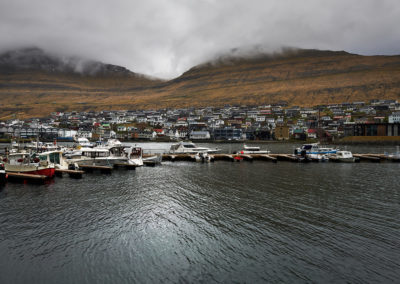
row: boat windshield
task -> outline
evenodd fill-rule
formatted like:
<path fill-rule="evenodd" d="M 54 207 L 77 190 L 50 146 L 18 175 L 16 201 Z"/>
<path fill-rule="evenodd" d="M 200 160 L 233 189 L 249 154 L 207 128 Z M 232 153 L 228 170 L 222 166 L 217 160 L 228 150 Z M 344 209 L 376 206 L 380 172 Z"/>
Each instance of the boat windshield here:
<path fill-rule="evenodd" d="M 312 145 L 303 145 L 302 149 L 303 148 L 305 150 L 310 150 L 312 147 Z"/>
<path fill-rule="evenodd" d="M 192 144 L 184 144 L 183 146 L 186 148 L 196 148 L 196 146 Z"/>
<path fill-rule="evenodd" d="M 47 161 L 47 157 L 49 157 L 49 161 L 52 163 L 54 163 L 59 164 L 60 162 L 60 153 L 56 152 L 54 153 L 50 153 L 47 155 L 41 155 L 40 154 L 39 159 L 43 161 Z"/>
<path fill-rule="evenodd" d="M 101 157 L 108 157 L 109 155 L 109 151 L 89 151 L 85 152 L 82 152 L 82 155 L 92 158 Z"/>

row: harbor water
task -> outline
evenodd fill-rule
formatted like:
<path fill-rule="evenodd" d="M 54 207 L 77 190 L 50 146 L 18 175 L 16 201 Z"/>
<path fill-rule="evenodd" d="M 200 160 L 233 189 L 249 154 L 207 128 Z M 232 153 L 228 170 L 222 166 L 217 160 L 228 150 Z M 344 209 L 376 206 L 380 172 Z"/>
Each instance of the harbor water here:
<path fill-rule="evenodd" d="M 82 179 L 56 178 L 46 185 L 35 185 L 8 183 L 0 190 L 0 283 L 183 283 L 212 282 L 229 283 L 235 282 L 256 283 L 264 282 L 305 283 L 396 283 L 400 277 L 400 163 L 359 163 L 355 164 L 315 163 L 301 164 L 286 162 L 271 163 L 260 161 L 235 163 L 220 161 L 215 163 L 165 162 L 160 166 L 138 168 L 134 171 L 118 170 L 106 175 L 98 173 L 86 174 Z M 347 148 L 356 153 L 382 153 L 396 149 L 363 146 Z M 292 152 L 291 144 L 262 144 L 261 148 L 267 148 L 277 153 Z M 207 144 L 207 146 L 223 148 L 226 152 L 238 150 L 242 144 Z M 153 149 L 168 146 L 153 143 L 141 145 Z"/>

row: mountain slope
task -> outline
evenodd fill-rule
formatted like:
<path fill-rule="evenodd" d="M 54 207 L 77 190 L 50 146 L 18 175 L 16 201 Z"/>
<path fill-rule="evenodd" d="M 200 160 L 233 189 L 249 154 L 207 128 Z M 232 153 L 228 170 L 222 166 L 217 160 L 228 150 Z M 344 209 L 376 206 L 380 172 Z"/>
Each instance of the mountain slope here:
<path fill-rule="evenodd" d="M 24 59 L 23 64 L 8 60 L 5 65 L 4 56 L 0 56 L 0 94 L 2 101 L 0 108 L 0 118 L 18 112 L 20 116 L 45 115 L 54 110 L 82 110 L 127 109 L 200 106 L 221 106 L 227 104 L 270 104 L 284 101 L 291 105 L 309 106 L 313 105 L 357 101 L 366 101 L 376 98 L 400 99 L 400 56 L 363 56 L 341 52 L 288 49 L 281 53 L 269 55 L 262 54 L 249 57 L 237 57 L 227 56 L 192 68 L 177 78 L 167 82 L 159 80 L 149 79 L 121 67 L 93 62 L 77 64 L 78 60 L 63 60 L 45 56 L 41 58 L 31 54 Z"/>

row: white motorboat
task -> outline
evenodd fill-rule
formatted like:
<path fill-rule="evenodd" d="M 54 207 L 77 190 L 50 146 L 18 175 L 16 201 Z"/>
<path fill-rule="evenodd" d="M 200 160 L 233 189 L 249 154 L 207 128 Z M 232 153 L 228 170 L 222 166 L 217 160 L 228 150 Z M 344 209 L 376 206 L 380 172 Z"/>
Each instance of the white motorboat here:
<path fill-rule="evenodd" d="M 335 154 L 338 150 L 333 148 L 327 147 L 320 147 L 319 143 L 313 143 L 311 144 L 303 144 L 302 147 L 296 149 L 295 152 L 296 155 L 300 154 L 304 155 L 305 154 L 309 155 L 310 154 Z"/>
<path fill-rule="evenodd" d="M 122 147 L 122 143 L 117 139 L 108 139 L 106 145 L 106 146 L 111 147 Z"/>
<path fill-rule="evenodd" d="M 142 166 L 143 166 L 143 156 L 142 158 L 143 153 L 142 148 L 138 147 L 131 147 L 124 151 L 126 151 L 127 163 L 131 165 Z"/>
<path fill-rule="evenodd" d="M 81 148 L 66 154 L 66 157 L 70 159 L 67 163 L 75 163 L 79 165 L 79 166 L 84 165 L 109 166 L 113 166 L 116 164 L 126 164 L 139 166 L 143 165 L 142 155 L 142 151 L 140 147 L 131 147 L 126 150 L 122 147 L 96 147 L 92 148 Z"/>
<path fill-rule="evenodd" d="M 256 146 L 248 146 L 244 144 L 244 145 L 243 149 L 238 152 L 240 154 L 270 154 L 271 152 L 272 151 L 266 150 L 261 150 L 260 147 Z"/>
<path fill-rule="evenodd" d="M 201 162 L 205 163 L 204 162 L 208 163 L 211 162 L 212 158 L 207 152 L 199 152 L 194 156 L 196 161 L 197 162 Z"/>
<path fill-rule="evenodd" d="M 84 147 L 92 147 L 95 145 L 91 143 L 87 138 L 83 137 L 78 137 L 76 140 L 77 146 Z"/>
<path fill-rule="evenodd" d="M 398 145 L 397 148 L 396 152 L 392 153 L 389 153 L 385 152 L 385 156 L 389 158 L 390 159 L 396 160 L 400 160 L 400 152 L 399 148 L 400 148 Z"/>
<path fill-rule="evenodd" d="M 298 148 L 295 149 L 294 153 L 296 156 L 300 156 L 308 159 L 314 161 L 321 161 L 319 162 L 327 161 L 329 160 L 329 156 L 336 153 L 338 150 L 333 148 L 327 147 L 320 147 L 319 143 L 313 143 L 311 144 L 303 144 L 302 147 Z"/>
<path fill-rule="evenodd" d="M 143 162 L 143 164 L 149 166 L 153 166 L 161 164 L 162 160 L 162 154 L 154 154 L 156 155 L 149 156 L 145 158 L 142 158 Z"/>
<path fill-rule="evenodd" d="M 324 162 L 329 160 L 329 156 L 328 154 L 316 153 L 309 153 L 311 154 L 307 154 L 306 156 L 309 160 L 317 162 Z"/>
<path fill-rule="evenodd" d="M 352 154 L 352 152 L 348 151 L 337 151 L 336 154 L 333 154 L 332 157 L 338 161 L 341 162 L 347 162 L 351 163 L 355 162 L 355 158 Z"/>
<path fill-rule="evenodd" d="M 169 153 L 174 154 L 196 154 L 200 152 L 211 153 L 215 153 L 221 150 L 217 148 L 213 149 L 212 149 L 205 147 L 197 147 L 194 143 L 190 142 L 184 142 L 180 141 L 182 142 L 172 144 L 170 148 L 170 149 Z"/>

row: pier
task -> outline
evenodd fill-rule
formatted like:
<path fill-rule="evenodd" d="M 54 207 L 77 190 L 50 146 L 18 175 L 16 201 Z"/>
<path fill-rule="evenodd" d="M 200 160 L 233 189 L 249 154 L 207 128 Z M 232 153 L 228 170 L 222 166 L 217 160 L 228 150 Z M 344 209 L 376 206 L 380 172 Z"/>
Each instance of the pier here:
<path fill-rule="evenodd" d="M 49 179 L 48 177 L 44 175 L 40 175 L 28 174 L 11 172 L 7 172 L 7 179 L 11 181 L 21 182 L 38 183 L 45 183 L 45 181 Z"/>
<path fill-rule="evenodd" d="M 116 169 L 120 168 L 124 168 L 128 170 L 135 170 L 137 166 L 135 165 L 124 163 L 116 163 L 115 165 L 114 163 L 114 168 Z"/>
<path fill-rule="evenodd" d="M 62 177 L 64 172 L 65 173 L 67 174 L 72 178 L 76 178 L 78 179 L 83 177 L 81 176 L 85 173 L 84 171 L 76 170 L 68 170 L 56 169 L 55 172 L 56 176 Z"/>
<path fill-rule="evenodd" d="M 93 172 L 94 170 L 98 170 L 102 173 L 106 173 L 108 174 L 112 172 L 113 168 L 114 167 L 109 166 L 105 166 L 87 165 L 81 165 L 79 166 L 83 171 L 88 172 Z"/>
<path fill-rule="evenodd" d="M 211 161 L 228 161 L 232 162 L 237 161 L 244 161 L 248 162 L 257 161 L 274 162 L 272 163 L 281 162 L 315 162 L 319 160 L 308 159 L 304 157 L 298 156 L 291 154 L 225 154 L 221 153 L 219 154 L 209 154 Z M 373 154 L 368 153 L 364 154 L 352 154 L 356 158 L 356 162 L 370 162 L 374 163 L 387 162 L 400 162 L 400 158 L 391 157 L 384 154 Z M 190 161 L 195 162 L 197 161 L 194 154 L 163 154 L 163 161 Z M 334 157 L 330 157 L 329 160 L 331 162 L 341 162 L 340 160 Z"/>

